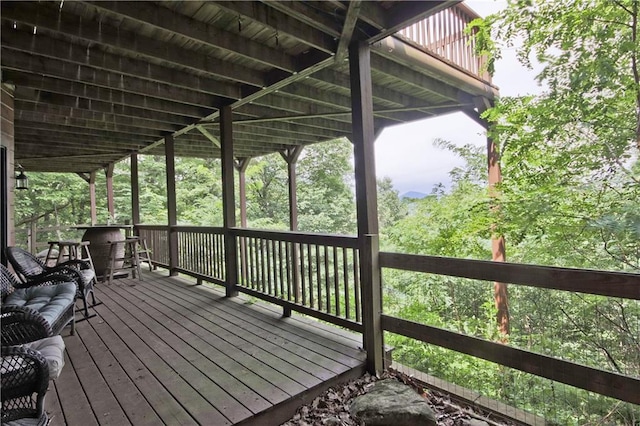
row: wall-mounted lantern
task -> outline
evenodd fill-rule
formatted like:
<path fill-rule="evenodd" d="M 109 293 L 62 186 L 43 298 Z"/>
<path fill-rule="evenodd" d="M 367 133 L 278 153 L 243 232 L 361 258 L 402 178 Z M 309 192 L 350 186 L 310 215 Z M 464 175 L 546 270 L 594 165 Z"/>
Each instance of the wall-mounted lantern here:
<path fill-rule="evenodd" d="M 24 173 L 22 166 L 18 165 L 19 174 L 15 177 L 15 189 L 18 190 L 28 189 L 28 179 L 26 175 Z"/>

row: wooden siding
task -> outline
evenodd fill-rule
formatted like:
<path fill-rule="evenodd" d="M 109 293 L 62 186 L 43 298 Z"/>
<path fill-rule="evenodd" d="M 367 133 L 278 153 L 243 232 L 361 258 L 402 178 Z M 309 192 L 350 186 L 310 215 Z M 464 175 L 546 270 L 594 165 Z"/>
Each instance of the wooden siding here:
<path fill-rule="evenodd" d="M 297 407 L 308 402 L 329 386 L 362 374 L 365 355 L 361 348 L 361 337 L 313 321 L 296 317 L 282 318 L 278 309 L 250 301 L 246 297 L 224 298 L 223 289 L 200 285 L 177 277 L 166 277 L 165 273 L 144 273 L 144 281 L 121 279 L 110 285 L 98 284 L 97 297 L 104 303 L 96 308 L 97 317 L 78 323 L 76 336 L 65 335 L 66 364 L 59 379 L 52 383 L 47 394 L 46 407 L 52 419 L 51 425 L 102 424 L 132 425 L 181 424 L 223 425 L 228 424 L 279 424 L 293 415 Z"/>

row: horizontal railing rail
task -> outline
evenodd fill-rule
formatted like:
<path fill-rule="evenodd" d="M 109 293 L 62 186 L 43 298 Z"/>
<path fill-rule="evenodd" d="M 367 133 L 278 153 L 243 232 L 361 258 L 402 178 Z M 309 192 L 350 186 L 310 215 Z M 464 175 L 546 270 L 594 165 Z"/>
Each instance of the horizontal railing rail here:
<path fill-rule="evenodd" d="M 380 267 L 474 279 L 510 283 L 542 288 L 640 300 L 640 274 L 612 272 L 596 270 L 577 269 L 512 263 L 474 260 L 442 257 L 380 252 Z"/>
<path fill-rule="evenodd" d="M 383 314 L 381 320 L 382 328 L 387 331 L 490 361 L 538 376 L 636 404 L 640 404 L 640 377 L 633 377 L 586 366 L 576 363 L 459 333 Z M 506 283 L 636 300 L 640 300 L 640 275 L 636 274 L 550 267 L 415 255 L 381 252 L 379 258 L 379 267 L 490 281 L 498 281 Z"/>
<path fill-rule="evenodd" d="M 467 31 L 468 24 L 479 16 L 464 4 L 460 3 L 442 10 L 398 32 L 404 39 L 480 79 L 486 82 L 491 82 L 491 77 L 486 69 L 486 57 L 476 53 L 476 41 L 474 32 Z"/>

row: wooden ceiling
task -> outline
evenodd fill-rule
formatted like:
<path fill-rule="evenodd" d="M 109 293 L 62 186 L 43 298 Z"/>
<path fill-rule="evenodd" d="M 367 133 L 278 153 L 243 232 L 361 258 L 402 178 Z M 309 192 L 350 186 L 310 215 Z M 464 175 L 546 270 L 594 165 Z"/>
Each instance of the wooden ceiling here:
<path fill-rule="evenodd" d="M 233 112 L 234 154 L 237 158 L 252 157 L 299 146 L 351 135 L 348 45 L 356 40 L 370 42 L 375 120 L 376 128 L 473 107 L 474 96 L 493 97 L 497 90 L 486 81 L 475 78 L 449 62 L 438 59 L 391 35 L 410 24 L 457 4 L 453 1 L 268 1 L 260 2 L 238 1 L 151 1 L 59 1 L 1 2 L 1 60 L 2 82 L 14 86 L 15 160 L 28 171 L 90 172 L 127 157 L 133 152 L 164 155 L 163 137 L 174 135 L 176 156 L 219 157 L 219 107 L 231 104 Z"/>

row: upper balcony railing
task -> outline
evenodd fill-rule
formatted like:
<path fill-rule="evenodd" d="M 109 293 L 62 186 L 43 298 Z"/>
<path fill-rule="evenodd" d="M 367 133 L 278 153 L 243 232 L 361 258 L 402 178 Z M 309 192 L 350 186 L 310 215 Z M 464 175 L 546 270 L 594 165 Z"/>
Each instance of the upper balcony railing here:
<path fill-rule="evenodd" d="M 463 4 L 460 3 L 443 10 L 398 32 L 407 41 L 485 82 L 491 82 L 491 77 L 486 70 L 486 57 L 478 55 L 475 50 L 476 46 L 475 34 L 466 30 L 469 23 L 480 16 Z"/>

